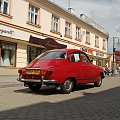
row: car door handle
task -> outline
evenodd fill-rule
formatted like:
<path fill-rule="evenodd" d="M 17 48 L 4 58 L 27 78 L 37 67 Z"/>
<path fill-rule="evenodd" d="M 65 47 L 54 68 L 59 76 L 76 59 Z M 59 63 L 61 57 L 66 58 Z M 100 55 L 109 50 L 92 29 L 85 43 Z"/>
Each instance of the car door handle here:
<path fill-rule="evenodd" d="M 86 67 L 86 65 L 83 65 L 83 67 Z"/>

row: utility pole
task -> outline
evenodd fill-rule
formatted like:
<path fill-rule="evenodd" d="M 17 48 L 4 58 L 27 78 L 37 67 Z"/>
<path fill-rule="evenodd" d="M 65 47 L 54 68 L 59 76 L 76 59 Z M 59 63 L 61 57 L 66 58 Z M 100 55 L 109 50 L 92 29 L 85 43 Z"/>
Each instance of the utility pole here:
<path fill-rule="evenodd" d="M 117 38 L 118 40 L 118 45 L 119 43 L 119 39 L 120 38 L 116 37 L 113 37 L 113 58 L 112 71 L 113 71 L 112 75 L 115 76 L 115 48 L 116 50 L 115 45 L 115 39 Z"/>

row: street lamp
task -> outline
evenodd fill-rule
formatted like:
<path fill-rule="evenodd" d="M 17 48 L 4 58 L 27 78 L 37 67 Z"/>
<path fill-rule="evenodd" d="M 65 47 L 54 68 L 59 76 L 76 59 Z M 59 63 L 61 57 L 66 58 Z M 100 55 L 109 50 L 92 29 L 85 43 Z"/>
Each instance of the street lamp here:
<path fill-rule="evenodd" d="M 115 61 L 114 62 L 115 58 L 114 56 L 115 54 L 115 48 L 116 50 L 115 46 L 115 42 L 116 38 L 117 38 L 118 42 L 117 44 L 120 44 L 119 39 L 119 37 L 115 37 L 113 37 L 113 63 L 112 67 L 113 73 L 112 74 L 114 77 L 115 73 L 115 63 L 114 65 Z"/>

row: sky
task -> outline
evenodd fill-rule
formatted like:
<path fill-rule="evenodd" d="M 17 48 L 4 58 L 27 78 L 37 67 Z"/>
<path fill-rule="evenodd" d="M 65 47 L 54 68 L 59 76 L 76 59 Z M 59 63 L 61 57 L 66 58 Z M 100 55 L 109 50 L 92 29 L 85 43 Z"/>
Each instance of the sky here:
<path fill-rule="evenodd" d="M 118 39 L 120 42 L 120 0 L 53 0 L 54 2 L 55 3 L 62 7 L 66 9 L 68 9 L 69 6 L 75 10 L 75 15 L 80 16 L 80 14 L 84 14 L 88 16 L 90 18 L 96 23 L 101 26 L 109 33 L 108 46 L 108 53 L 112 53 L 113 41 L 113 37 L 115 37 L 115 46 L 116 50 L 120 50 L 120 45 L 117 45 Z"/>

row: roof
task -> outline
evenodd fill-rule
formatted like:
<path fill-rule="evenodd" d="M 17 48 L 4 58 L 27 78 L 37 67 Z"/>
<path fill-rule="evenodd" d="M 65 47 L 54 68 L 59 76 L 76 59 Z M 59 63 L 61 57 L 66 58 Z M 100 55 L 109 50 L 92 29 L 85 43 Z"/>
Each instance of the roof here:
<path fill-rule="evenodd" d="M 84 51 L 76 49 L 54 49 L 49 51 L 64 51 L 69 53 L 74 52 L 82 52 L 86 54 Z"/>
<path fill-rule="evenodd" d="M 57 7 L 58 7 L 66 12 L 72 16 L 73 16 L 77 19 L 89 25 L 103 33 L 108 36 L 109 36 L 109 35 L 105 29 L 99 25 L 89 18 L 89 21 L 87 16 L 86 15 L 87 19 L 83 19 L 82 15 L 81 17 L 79 17 L 77 16 L 68 10 L 60 6 L 54 2 L 53 2 L 49 0 L 46 0 L 51 4 L 52 4 Z"/>

